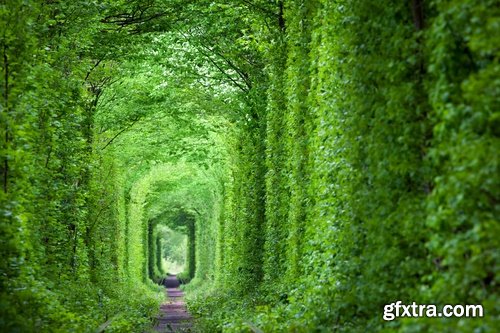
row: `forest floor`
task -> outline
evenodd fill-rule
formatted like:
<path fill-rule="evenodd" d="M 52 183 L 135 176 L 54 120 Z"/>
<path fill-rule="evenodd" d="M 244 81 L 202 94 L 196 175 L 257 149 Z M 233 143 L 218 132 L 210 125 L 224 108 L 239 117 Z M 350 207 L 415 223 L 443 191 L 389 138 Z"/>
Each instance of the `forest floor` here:
<path fill-rule="evenodd" d="M 187 310 L 183 296 L 184 296 L 183 292 L 179 289 L 180 284 L 178 278 L 174 275 L 169 275 L 164 281 L 164 286 L 166 287 L 167 297 L 167 301 L 161 305 L 160 310 L 161 312 L 158 318 L 158 323 L 155 328 L 156 331 L 164 333 L 173 332 L 192 332 L 192 319 Z"/>

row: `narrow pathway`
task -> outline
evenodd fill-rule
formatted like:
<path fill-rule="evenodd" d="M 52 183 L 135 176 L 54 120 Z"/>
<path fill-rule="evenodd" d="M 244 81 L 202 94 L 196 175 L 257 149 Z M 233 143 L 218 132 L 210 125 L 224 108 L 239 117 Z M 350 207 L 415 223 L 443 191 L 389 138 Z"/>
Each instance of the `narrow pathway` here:
<path fill-rule="evenodd" d="M 175 275 L 169 275 L 164 281 L 164 285 L 167 290 L 167 302 L 161 305 L 161 313 L 158 319 L 158 324 L 155 329 L 158 332 L 166 333 L 171 332 L 192 332 L 191 327 L 192 327 L 190 314 L 187 311 L 183 297 L 183 293 L 179 288 L 180 284 L 179 281 Z"/>

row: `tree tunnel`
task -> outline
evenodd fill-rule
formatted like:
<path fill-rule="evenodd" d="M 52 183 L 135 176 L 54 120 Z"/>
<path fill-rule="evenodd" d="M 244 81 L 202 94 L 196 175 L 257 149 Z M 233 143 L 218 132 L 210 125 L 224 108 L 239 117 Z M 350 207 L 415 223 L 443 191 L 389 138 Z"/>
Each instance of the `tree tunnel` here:
<path fill-rule="evenodd" d="M 500 166 L 500 47 L 500 7 L 497 0 L 330 1 L 326 0 L 50 0 L 41 1 L 1 1 L 0 10 L 0 250 L 0 332 L 147 332 L 165 293 L 157 283 L 168 272 L 186 276 L 191 312 L 205 319 L 202 332 L 421 332 L 492 332 L 500 325 L 499 266 Z M 484 304 L 484 318 L 406 318 L 387 321 L 380 311 L 399 298 L 423 304 Z"/>
<path fill-rule="evenodd" d="M 158 284 L 169 273 L 176 273 L 185 282 L 195 279 L 201 280 L 214 278 L 213 265 L 216 255 L 216 242 L 219 236 L 217 220 L 220 216 L 222 200 L 221 182 L 217 173 L 200 167 L 193 163 L 184 163 L 176 164 L 164 163 L 153 166 L 132 184 L 130 191 L 130 199 L 128 203 L 129 227 L 128 244 L 136 242 L 136 246 L 129 247 L 131 252 L 137 251 L 137 256 L 131 255 L 129 261 L 131 273 L 140 265 L 142 281 L 150 280 Z"/>
<path fill-rule="evenodd" d="M 148 275 L 150 279 L 156 282 L 163 280 L 165 274 L 179 274 L 182 281 L 189 281 L 194 277 L 196 269 L 196 233 L 195 231 L 196 219 L 195 215 L 183 210 L 173 210 L 168 212 L 164 212 L 159 218 L 149 220 L 148 225 Z"/>

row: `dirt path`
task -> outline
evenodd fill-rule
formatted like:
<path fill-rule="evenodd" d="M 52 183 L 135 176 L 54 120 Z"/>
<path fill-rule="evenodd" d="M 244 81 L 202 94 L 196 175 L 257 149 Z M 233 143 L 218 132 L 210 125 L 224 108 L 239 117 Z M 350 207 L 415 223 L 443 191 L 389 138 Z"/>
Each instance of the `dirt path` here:
<path fill-rule="evenodd" d="M 192 332 L 191 327 L 192 327 L 190 314 L 187 311 L 183 297 L 183 292 L 179 289 L 180 283 L 175 275 L 169 275 L 164 282 L 164 286 L 166 287 L 168 300 L 165 303 L 161 305 L 161 313 L 158 319 L 158 325 L 154 328 L 158 332 Z"/>

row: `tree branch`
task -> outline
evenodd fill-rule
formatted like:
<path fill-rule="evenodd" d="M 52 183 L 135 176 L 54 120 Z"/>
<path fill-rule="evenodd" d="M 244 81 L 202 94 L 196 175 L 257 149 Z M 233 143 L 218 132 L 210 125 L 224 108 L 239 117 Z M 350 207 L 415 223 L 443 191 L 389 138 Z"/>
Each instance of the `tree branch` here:
<path fill-rule="evenodd" d="M 106 143 L 101 149 L 102 150 L 103 150 L 109 146 L 116 138 L 124 132 L 132 127 L 140 118 L 136 118 L 136 119 L 131 122 L 133 123 L 131 123 L 127 126 L 121 130 Z"/>
<path fill-rule="evenodd" d="M 412 11 L 414 20 L 414 24 L 417 31 L 423 30 L 424 26 L 424 15 L 423 0 L 412 0 Z"/>
<path fill-rule="evenodd" d="M 214 65 L 218 70 L 236 86 L 241 90 L 246 93 L 251 89 L 251 85 L 244 76 L 249 76 L 243 72 L 233 64 L 219 53 L 209 47 L 205 45 L 201 42 L 198 43 L 201 47 L 197 47 L 198 51 Z M 203 51 L 203 49 L 222 58 L 233 70 L 235 70 L 239 77 L 243 79 L 243 81 L 247 87 L 242 86 L 238 81 L 229 74 L 211 57 L 209 53 Z M 176 30 L 188 41 L 191 39 L 183 32 L 178 29 Z"/>
<path fill-rule="evenodd" d="M 87 73 L 85 78 L 84 81 L 87 81 L 92 71 L 98 67 L 100 63 L 104 60 L 104 56 L 103 58 L 99 59 L 89 70 Z"/>

